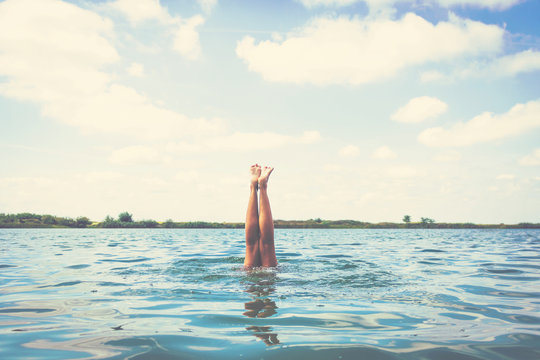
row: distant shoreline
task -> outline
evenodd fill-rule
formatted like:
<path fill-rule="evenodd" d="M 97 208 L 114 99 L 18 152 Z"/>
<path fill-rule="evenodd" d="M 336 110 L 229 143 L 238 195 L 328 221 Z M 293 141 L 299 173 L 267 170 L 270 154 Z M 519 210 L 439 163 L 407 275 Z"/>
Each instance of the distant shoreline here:
<path fill-rule="evenodd" d="M 0 214 L 0 228 L 147 228 L 192 229 L 244 229 L 244 222 L 208 222 L 204 221 L 178 222 L 171 220 L 160 222 L 153 220 L 147 220 L 133 221 L 130 214 L 126 212 L 121 214 L 117 220 L 107 216 L 103 222 L 92 222 L 87 217 L 69 218 L 28 213 L 10 214 Z M 275 220 L 274 224 L 276 229 L 540 229 L 540 223 L 496 224 L 452 223 L 443 222 L 439 223 L 433 221 L 429 222 L 412 222 L 402 223 L 384 222 L 374 223 L 352 220 L 334 220 L 311 219 L 307 220 Z"/>

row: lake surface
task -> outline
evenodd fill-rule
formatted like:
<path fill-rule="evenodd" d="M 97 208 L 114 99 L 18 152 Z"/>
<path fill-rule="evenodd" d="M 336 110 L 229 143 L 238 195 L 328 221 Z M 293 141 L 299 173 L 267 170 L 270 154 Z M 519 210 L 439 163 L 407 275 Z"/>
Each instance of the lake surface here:
<path fill-rule="evenodd" d="M 243 230 L 153 229 L 0 229 L 0 359 L 7 359 L 301 359 L 540 359 L 540 230 L 276 230 L 278 269 L 246 272 L 242 270 L 244 243 Z"/>

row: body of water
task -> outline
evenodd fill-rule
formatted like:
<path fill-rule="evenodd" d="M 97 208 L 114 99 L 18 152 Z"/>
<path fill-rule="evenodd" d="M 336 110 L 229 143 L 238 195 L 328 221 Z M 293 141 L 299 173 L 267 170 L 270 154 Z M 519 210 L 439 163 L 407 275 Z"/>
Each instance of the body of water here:
<path fill-rule="evenodd" d="M 156 229 L 0 229 L 0 359 L 7 359 L 311 359 L 540 359 L 540 230 L 276 230 L 277 269 L 243 271 L 244 234 L 242 230 Z"/>

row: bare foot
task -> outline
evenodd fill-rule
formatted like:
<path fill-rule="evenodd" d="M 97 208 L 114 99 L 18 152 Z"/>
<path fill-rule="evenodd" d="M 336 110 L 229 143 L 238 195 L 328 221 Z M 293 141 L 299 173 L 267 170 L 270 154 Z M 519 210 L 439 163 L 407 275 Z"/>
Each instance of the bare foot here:
<path fill-rule="evenodd" d="M 261 167 L 257 164 L 250 166 L 250 174 L 251 176 L 250 181 L 250 185 L 256 188 L 258 188 L 258 184 L 259 178 L 261 175 Z"/>
<path fill-rule="evenodd" d="M 266 188 L 267 186 L 268 179 L 274 168 L 265 166 L 265 167 L 262 169 L 261 174 L 258 179 L 259 186 L 262 188 Z"/>

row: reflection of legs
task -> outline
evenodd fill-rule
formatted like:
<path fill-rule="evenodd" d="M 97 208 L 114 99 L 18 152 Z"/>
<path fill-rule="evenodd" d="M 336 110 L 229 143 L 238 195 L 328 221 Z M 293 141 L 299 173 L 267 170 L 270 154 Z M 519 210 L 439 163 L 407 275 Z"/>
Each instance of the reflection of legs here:
<path fill-rule="evenodd" d="M 273 267 L 277 266 L 277 261 L 275 253 L 274 238 L 274 227 L 270 204 L 267 192 L 267 184 L 269 176 L 274 169 L 270 167 L 265 167 L 262 171 L 258 181 L 260 189 L 260 208 L 259 223 L 260 235 L 259 248 L 262 266 L 269 267 Z"/>
<path fill-rule="evenodd" d="M 251 177 L 250 194 L 247 211 L 245 227 L 246 243 L 246 254 L 244 264 L 245 267 L 256 267 L 261 266 L 261 260 L 259 248 L 259 242 L 260 232 L 259 227 L 258 202 L 257 196 L 258 184 L 258 179 L 261 173 L 261 168 L 256 164 L 250 167 Z"/>
<path fill-rule="evenodd" d="M 272 328 L 267 326 L 261 326 L 263 327 L 256 326 L 252 326 L 245 329 L 253 331 L 255 336 L 259 338 L 268 346 L 270 346 L 280 344 L 280 342 L 277 337 L 277 333 L 270 333 L 271 330 L 272 332 Z"/>

